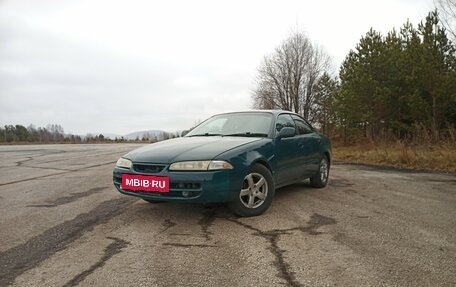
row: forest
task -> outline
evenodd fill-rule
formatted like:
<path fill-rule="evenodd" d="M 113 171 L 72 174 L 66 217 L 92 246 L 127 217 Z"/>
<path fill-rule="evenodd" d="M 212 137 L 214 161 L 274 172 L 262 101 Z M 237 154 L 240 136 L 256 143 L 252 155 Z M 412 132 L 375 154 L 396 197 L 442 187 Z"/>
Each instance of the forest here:
<path fill-rule="evenodd" d="M 332 140 L 335 159 L 346 162 L 375 164 L 395 167 L 456 172 L 456 36 L 454 28 L 456 5 L 450 1 L 443 1 L 454 9 L 431 11 L 426 18 L 416 25 L 407 21 L 398 29 L 393 29 L 384 35 L 371 27 L 344 59 L 337 74 L 331 69 L 331 58 L 302 32 L 294 32 L 270 54 L 266 56 L 258 69 L 257 83 L 252 96 L 254 109 L 283 109 L 293 111 L 305 117 Z"/>
<path fill-rule="evenodd" d="M 335 140 L 342 140 L 346 145 L 360 140 L 379 141 L 393 141 L 400 140 L 414 142 L 424 140 L 434 142 L 445 140 L 455 141 L 456 109 L 456 69 L 455 46 L 448 37 L 446 30 L 440 23 L 438 11 L 429 13 L 425 20 L 415 26 L 408 21 L 398 30 L 393 30 L 384 35 L 372 28 L 360 39 L 355 48 L 349 52 L 341 66 L 338 75 L 332 75 L 329 68 L 329 58 L 301 32 L 294 33 L 279 46 L 272 55 L 266 57 L 259 69 L 258 84 L 253 96 L 254 106 L 258 108 L 281 109 L 291 110 L 302 115 Z"/>

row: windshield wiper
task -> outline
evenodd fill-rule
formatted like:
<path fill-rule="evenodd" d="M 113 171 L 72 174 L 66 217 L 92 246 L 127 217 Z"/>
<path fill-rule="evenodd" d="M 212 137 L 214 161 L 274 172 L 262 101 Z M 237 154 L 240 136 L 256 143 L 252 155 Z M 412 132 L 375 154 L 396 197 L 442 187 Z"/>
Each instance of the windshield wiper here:
<path fill-rule="evenodd" d="M 249 137 L 267 137 L 268 135 L 269 134 L 261 133 L 244 132 L 241 133 L 227 134 L 223 136 L 232 136 Z"/>
<path fill-rule="evenodd" d="M 188 137 L 204 136 L 223 136 L 222 134 L 210 133 L 206 133 L 202 134 L 198 134 L 190 135 Z"/>

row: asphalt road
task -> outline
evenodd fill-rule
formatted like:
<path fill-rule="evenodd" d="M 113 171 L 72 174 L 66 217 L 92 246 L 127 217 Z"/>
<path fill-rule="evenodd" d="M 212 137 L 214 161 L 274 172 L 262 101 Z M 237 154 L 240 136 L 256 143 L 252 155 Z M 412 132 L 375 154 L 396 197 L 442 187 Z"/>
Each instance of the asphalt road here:
<path fill-rule="evenodd" d="M 452 175 L 404 172 L 349 165 L 335 164 L 332 168 L 329 186 L 324 189 L 313 189 L 305 182 L 281 189 L 277 192 L 271 208 L 263 216 L 252 218 L 235 218 L 225 206 L 204 206 L 168 203 L 152 204 L 119 194 L 112 185 L 112 167 L 119 156 L 139 145 L 130 144 L 108 145 L 70 145 L 0 146 L 0 286 L 303 286 L 456 286 L 456 177 Z"/>

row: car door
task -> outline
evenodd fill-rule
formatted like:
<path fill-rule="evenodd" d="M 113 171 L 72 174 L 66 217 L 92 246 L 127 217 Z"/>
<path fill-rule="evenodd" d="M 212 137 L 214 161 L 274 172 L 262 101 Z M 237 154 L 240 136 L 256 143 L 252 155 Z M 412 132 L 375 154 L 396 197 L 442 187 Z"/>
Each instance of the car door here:
<path fill-rule="evenodd" d="M 291 115 L 295 123 L 297 131 L 298 151 L 299 149 L 298 155 L 300 168 L 300 172 L 299 176 L 303 178 L 313 176 L 318 170 L 320 159 L 320 136 L 315 131 L 304 119 L 299 116 L 295 115 Z"/>
<path fill-rule="evenodd" d="M 281 139 L 275 138 L 275 151 L 276 167 L 276 184 L 279 186 L 287 184 L 297 180 L 300 176 L 300 166 L 301 164 L 299 158 L 300 152 L 298 144 L 299 144 L 299 140 L 296 135 L 292 137 L 282 138 Z M 276 136 L 283 127 L 291 127 L 296 128 L 295 123 L 290 114 L 280 114 L 277 119 L 275 127 Z"/>

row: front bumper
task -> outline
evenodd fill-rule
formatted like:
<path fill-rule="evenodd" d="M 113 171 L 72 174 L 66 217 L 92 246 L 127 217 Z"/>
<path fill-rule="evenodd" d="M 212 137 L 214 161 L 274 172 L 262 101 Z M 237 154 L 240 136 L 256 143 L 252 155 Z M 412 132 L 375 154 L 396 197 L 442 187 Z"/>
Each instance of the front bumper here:
<path fill-rule="evenodd" d="M 129 195 L 151 200 L 202 203 L 225 202 L 232 201 L 235 199 L 242 185 L 242 182 L 235 178 L 233 170 L 205 171 L 193 172 L 183 171 L 177 172 L 173 172 L 166 170 L 154 174 L 137 172 L 132 169 L 126 169 L 115 167 L 113 171 L 113 179 L 114 185 L 119 192 L 123 194 Z M 121 182 L 122 174 L 137 174 L 144 175 L 165 176 L 170 178 L 170 191 L 166 193 L 152 192 L 144 192 L 127 190 L 121 189 Z"/>

